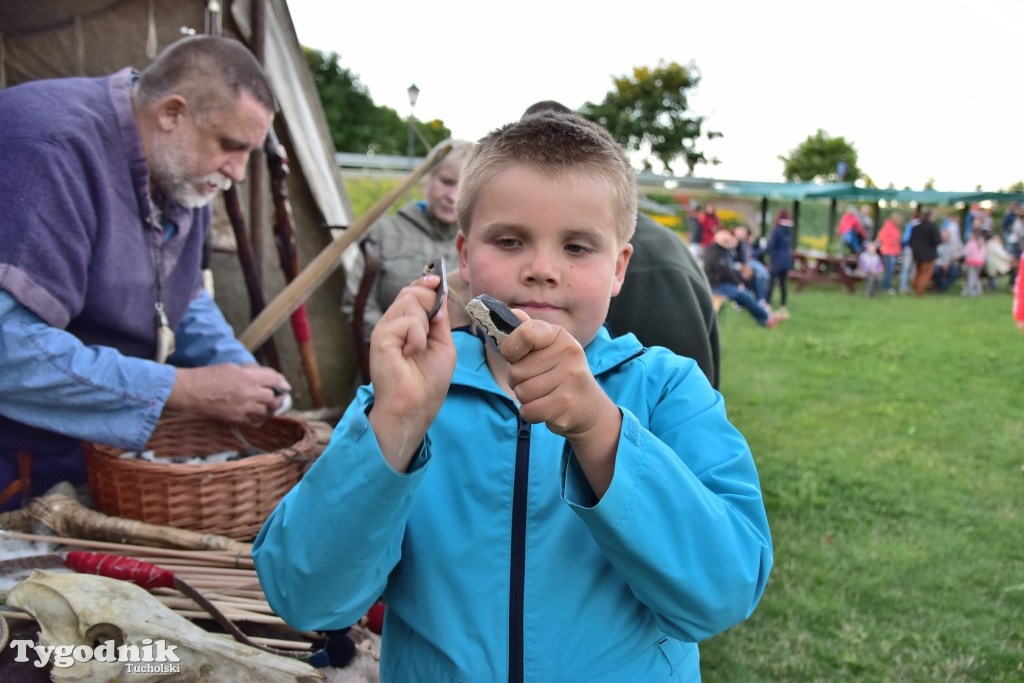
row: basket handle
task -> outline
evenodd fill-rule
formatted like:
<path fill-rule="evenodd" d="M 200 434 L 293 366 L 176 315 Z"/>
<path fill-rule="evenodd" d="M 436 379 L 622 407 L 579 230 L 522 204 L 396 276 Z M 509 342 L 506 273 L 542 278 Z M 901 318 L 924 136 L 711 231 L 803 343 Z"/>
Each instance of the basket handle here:
<path fill-rule="evenodd" d="M 307 454 L 292 447 L 287 447 L 273 451 L 292 461 L 304 463 L 313 460 L 313 458 Z"/>

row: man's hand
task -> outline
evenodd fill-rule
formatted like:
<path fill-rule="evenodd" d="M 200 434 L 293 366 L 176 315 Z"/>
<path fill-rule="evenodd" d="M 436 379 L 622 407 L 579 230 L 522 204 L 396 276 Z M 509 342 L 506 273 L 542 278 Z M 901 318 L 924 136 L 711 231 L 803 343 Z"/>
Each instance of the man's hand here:
<path fill-rule="evenodd" d="M 447 303 L 443 304 L 440 314 L 429 320 L 427 314 L 434 305 L 440 276 L 428 275 L 403 288 L 374 328 L 370 343 L 370 366 L 375 398 L 369 419 L 385 457 L 396 471 L 406 471 L 427 430 L 439 411 L 447 393 L 455 367 L 456 355 L 448 319 Z"/>
<path fill-rule="evenodd" d="M 501 354 L 509 362 L 508 383 L 520 404 L 520 414 L 531 423 L 544 422 L 551 431 L 564 437 L 569 441 L 592 488 L 598 497 L 602 496 L 612 479 L 622 417 L 618 408 L 600 386 L 590 370 L 584 350 L 576 340 L 561 326 L 529 318 L 520 310 L 515 313 L 525 321 L 502 343 Z"/>
<path fill-rule="evenodd" d="M 170 410 L 200 415 L 235 423 L 241 423 L 257 426 L 273 415 L 281 406 L 291 388 L 286 379 L 274 369 L 253 365 L 242 366 L 228 363 L 208 367 L 176 369 L 174 384 L 165 407 Z"/>

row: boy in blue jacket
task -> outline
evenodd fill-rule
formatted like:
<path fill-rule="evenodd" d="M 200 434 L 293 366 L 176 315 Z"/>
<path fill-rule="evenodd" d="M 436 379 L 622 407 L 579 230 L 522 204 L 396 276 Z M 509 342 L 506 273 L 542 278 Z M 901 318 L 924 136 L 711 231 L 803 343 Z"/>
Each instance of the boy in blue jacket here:
<path fill-rule="evenodd" d="M 386 603 L 380 672 L 382 681 L 699 681 L 698 642 L 749 617 L 764 590 L 772 562 L 772 546 L 754 461 L 744 438 L 727 420 L 724 403 L 695 363 L 659 347 L 643 348 L 631 333 L 613 340 L 601 324 L 626 272 L 637 213 L 634 174 L 621 149 L 601 127 L 572 114 L 540 114 L 503 127 L 483 138 L 464 169 L 457 207 L 460 275 L 473 297 L 485 293 L 511 305 L 522 321 L 497 350 L 468 328 L 449 330 L 447 309 L 428 320 L 440 278 L 430 274 L 405 287 L 376 327 L 371 338 L 372 385 L 361 388 L 325 451 L 269 518 L 254 545 L 254 557 L 264 591 L 275 612 L 299 629 L 338 629 L 354 624 L 381 595 Z"/>

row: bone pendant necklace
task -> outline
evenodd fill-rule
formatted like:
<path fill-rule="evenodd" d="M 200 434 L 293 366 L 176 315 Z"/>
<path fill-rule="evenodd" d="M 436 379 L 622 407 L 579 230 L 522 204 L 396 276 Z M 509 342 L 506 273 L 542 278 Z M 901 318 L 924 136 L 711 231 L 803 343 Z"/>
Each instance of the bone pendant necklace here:
<path fill-rule="evenodd" d="M 175 334 L 169 323 L 164 304 L 162 284 L 163 278 L 163 244 L 152 249 L 154 267 L 156 275 L 156 301 L 154 305 L 155 310 L 156 338 L 156 348 L 154 360 L 159 363 L 164 363 L 175 350 Z M 160 232 L 159 238 L 163 239 L 163 227 L 162 212 L 156 209 L 155 216 Z"/>

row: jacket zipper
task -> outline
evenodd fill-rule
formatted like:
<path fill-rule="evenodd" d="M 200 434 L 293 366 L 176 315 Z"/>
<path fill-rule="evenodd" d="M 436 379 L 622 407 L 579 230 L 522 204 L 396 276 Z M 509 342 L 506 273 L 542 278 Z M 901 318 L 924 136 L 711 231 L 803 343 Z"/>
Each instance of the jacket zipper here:
<path fill-rule="evenodd" d="M 521 683 L 524 679 L 524 658 L 523 609 L 525 578 L 525 524 L 529 470 L 531 425 L 517 414 L 518 428 L 513 497 L 511 536 L 511 553 L 509 607 L 509 658 L 508 679 L 509 683 Z"/>

